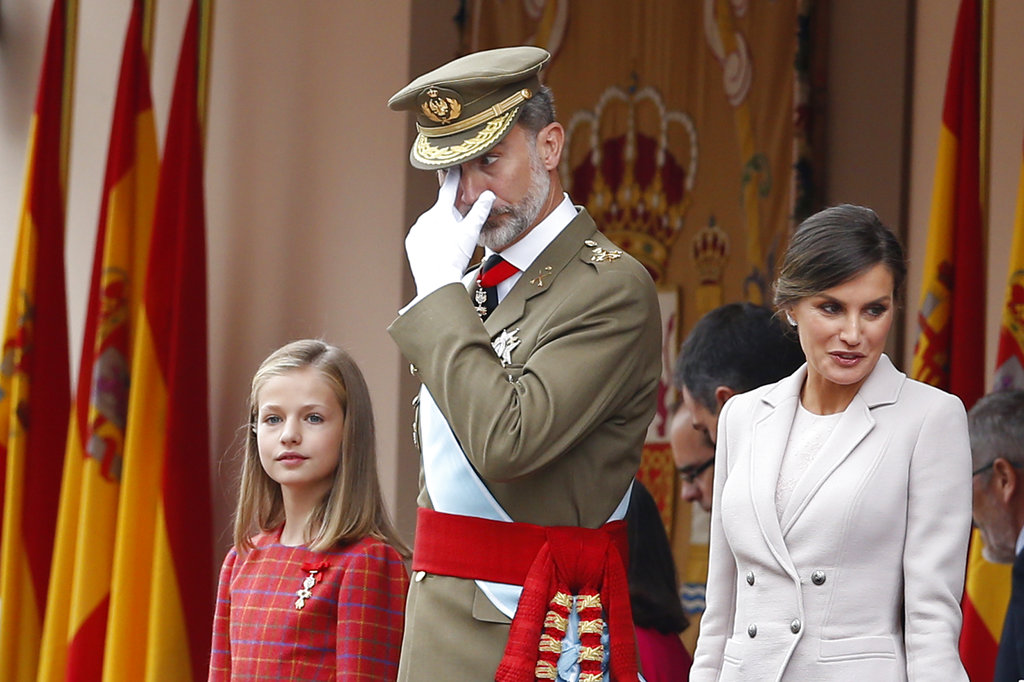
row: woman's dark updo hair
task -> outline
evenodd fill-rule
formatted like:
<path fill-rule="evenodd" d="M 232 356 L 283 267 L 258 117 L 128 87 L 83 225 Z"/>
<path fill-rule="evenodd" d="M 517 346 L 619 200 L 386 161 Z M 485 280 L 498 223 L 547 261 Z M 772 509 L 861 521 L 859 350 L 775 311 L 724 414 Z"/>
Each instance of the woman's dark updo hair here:
<path fill-rule="evenodd" d="M 803 221 L 794 233 L 784 257 L 779 276 L 775 283 L 774 302 L 778 309 L 787 309 L 799 301 L 849 281 L 878 264 L 884 265 L 893 276 L 894 298 L 899 303 L 907 268 L 902 246 L 893 232 L 882 223 L 874 211 L 868 208 L 847 204 L 843 204 L 822 210 Z"/>

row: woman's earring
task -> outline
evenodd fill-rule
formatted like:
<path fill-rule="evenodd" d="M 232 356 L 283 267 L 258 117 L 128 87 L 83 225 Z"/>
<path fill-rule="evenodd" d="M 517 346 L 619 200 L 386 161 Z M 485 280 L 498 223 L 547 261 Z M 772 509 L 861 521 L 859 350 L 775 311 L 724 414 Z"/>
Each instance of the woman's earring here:
<path fill-rule="evenodd" d="M 789 311 L 785 313 L 787 321 L 792 327 L 796 327 L 797 323 L 795 319 L 794 319 Z"/>

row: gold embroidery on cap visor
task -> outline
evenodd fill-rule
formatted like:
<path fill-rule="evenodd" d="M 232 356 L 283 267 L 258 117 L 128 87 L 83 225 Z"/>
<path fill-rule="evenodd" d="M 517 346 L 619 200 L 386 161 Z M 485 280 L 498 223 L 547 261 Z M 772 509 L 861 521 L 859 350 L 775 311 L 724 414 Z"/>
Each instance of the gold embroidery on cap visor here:
<path fill-rule="evenodd" d="M 507 132 L 516 119 L 519 108 L 515 107 L 487 123 L 476 135 L 456 145 L 450 146 L 434 146 L 429 138 L 422 134 L 417 135 L 413 152 L 417 160 L 424 164 L 439 167 L 453 165 L 497 143 Z"/>

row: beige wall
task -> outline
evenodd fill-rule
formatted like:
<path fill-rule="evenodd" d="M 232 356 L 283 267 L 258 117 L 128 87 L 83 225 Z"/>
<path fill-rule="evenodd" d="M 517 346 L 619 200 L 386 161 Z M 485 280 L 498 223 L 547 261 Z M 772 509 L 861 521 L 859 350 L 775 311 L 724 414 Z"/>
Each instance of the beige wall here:
<path fill-rule="evenodd" d="M 911 86 L 911 75 L 908 68 L 912 50 L 908 40 L 911 28 L 913 0 L 833 0 L 828 7 L 830 21 L 827 45 L 828 62 L 826 107 L 825 204 L 851 203 L 872 207 L 885 222 L 906 237 L 905 208 L 908 185 L 906 175 L 908 151 L 903 141 L 909 123 L 910 107 L 907 95 Z M 904 343 L 901 330 L 890 336 L 889 352 L 898 359 Z"/>
<path fill-rule="evenodd" d="M 376 409 L 381 473 L 387 497 L 395 508 L 398 476 L 398 438 L 408 430 L 398 420 L 400 357 L 384 330 L 402 304 L 405 173 L 405 118 L 387 113 L 382 104 L 407 79 L 409 2 L 245 0 L 217 2 L 211 79 L 207 190 L 210 279 L 210 371 L 212 450 L 215 457 L 228 458 L 237 452 L 236 429 L 243 419 L 248 383 L 257 364 L 272 348 L 297 337 L 321 336 L 351 351 L 366 375 Z M 228 491 L 236 469 L 232 460 L 226 460 L 217 490 Z M 226 519 L 232 501 L 225 495 L 215 496 L 219 519 Z M 411 501 L 402 500 L 402 512 L 412 514 Z"/>
<path fill-rule="evenodd" d="M 405 229 L 431 198 L 430 174 L 411 171 L 406 162 L 410 131 L 407 119 L 384 109 L 386 98 L 409 78 L 454 55 L 457 0 L 301 0 L 219 0 L 215 17 L 207 170 L 211 410 L 218 551 L 226 545 L 235 435 L 244 417 L 247 384 L 255 366 L 273 347 L 298 336 L 321 335 L 350 349 L 365 370 L 377 413 L 382 476 L 386 493 L 408 537 L 413 521 L 417 460 L 409 445 L 408 403 L 414 385 L 384 329 L 411 292 L 402 246 Z M 907 307 L 916 309 L 943 87 L 958 0 L 834 0 L 830 49 L 828 200 L 872 204 L 893 224 L 906 217 L 911 264 Z M 82 4 L 68 224 L 68 279 L 73 368 L 77 363 L 115 82 L 129 3 L 125 0 L 91 0 Z M 987 365 L 992 365 L 1021 157 L 1024 90 L 1019 65 L 1024 59 L 1024 2 L 997 0 L 993 89 L 993 135 Z M 50 0 L 2 0 L 0 14 L 0 289 L 6 295 L 23 178 L 25 144 Z M 154 99 L 161 138 L 187 0 L 160 0 L 154 50 Z M 907 321 L 907 357 L 916 332 L 911 315 Z M 913 45 L 912 70 L 904 71 L 906 52 Z M 902 133 L 905 115 L 911 118 L 905 148 Z"/>
<path fill-rule="evenodd" d="M 830 23 L 826 49 L 829 61 L 826 107 L 826 204 L 853 203 L 872 207 L 889 224 L 898 225 L 904 188 L 902 159 L 906 155 L 902 143 L 905 117 L 909 112 L 906 105 L 909 16 L 911 0 L 833 0 L 828 7 Z"/>

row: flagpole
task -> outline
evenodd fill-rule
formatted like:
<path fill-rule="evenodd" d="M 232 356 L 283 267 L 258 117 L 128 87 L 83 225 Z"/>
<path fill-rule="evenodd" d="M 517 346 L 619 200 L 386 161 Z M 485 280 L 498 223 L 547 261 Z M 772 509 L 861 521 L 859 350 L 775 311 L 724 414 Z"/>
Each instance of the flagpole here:
<path fill-rule="evenodd" d="M 61 190 L 66 203 L 68 188 L 68 171 L 73 107 L 76 55 L 78 0 L 65 0 L 65 41 L 61 131 L 60 150 L 60 176 Z"/>
<path fill-rule="evenodd" d="M 152 72 L 152 50 L 153 34 L 155 19 L 155 14 L 157 10 L 157 0 L 142 0 L 143 4 L 142 13 L 143 18 L 142 27 L 142 49 L 147 61 L 147 66 L 150 72 Z"/>
<path fill-rule="evenodd" d="M 197 105 L 201 135 L 201 143 L 205 151 L 208 111 L 209 78 L 210 64 L 210 50 L 212 42 L 214 0 L 201 0 L 200 5 L 201 9 L 199 23 L 198 97 Z"/>
<path fill-rule="evenodd" d="M 992 0 L 981 0 L 981 19 L 979 101 L 979 197 L 981 205 L 981 221 L 982 243 L 985 247 L 982 254 L 984 271 L 988 270 L 989 214 L 990 184 L 989 177 L 991 118 L 991 78 L 992 34 Z M 985 305 L 985 301 L 980 301 L 978 305 Z"/>

